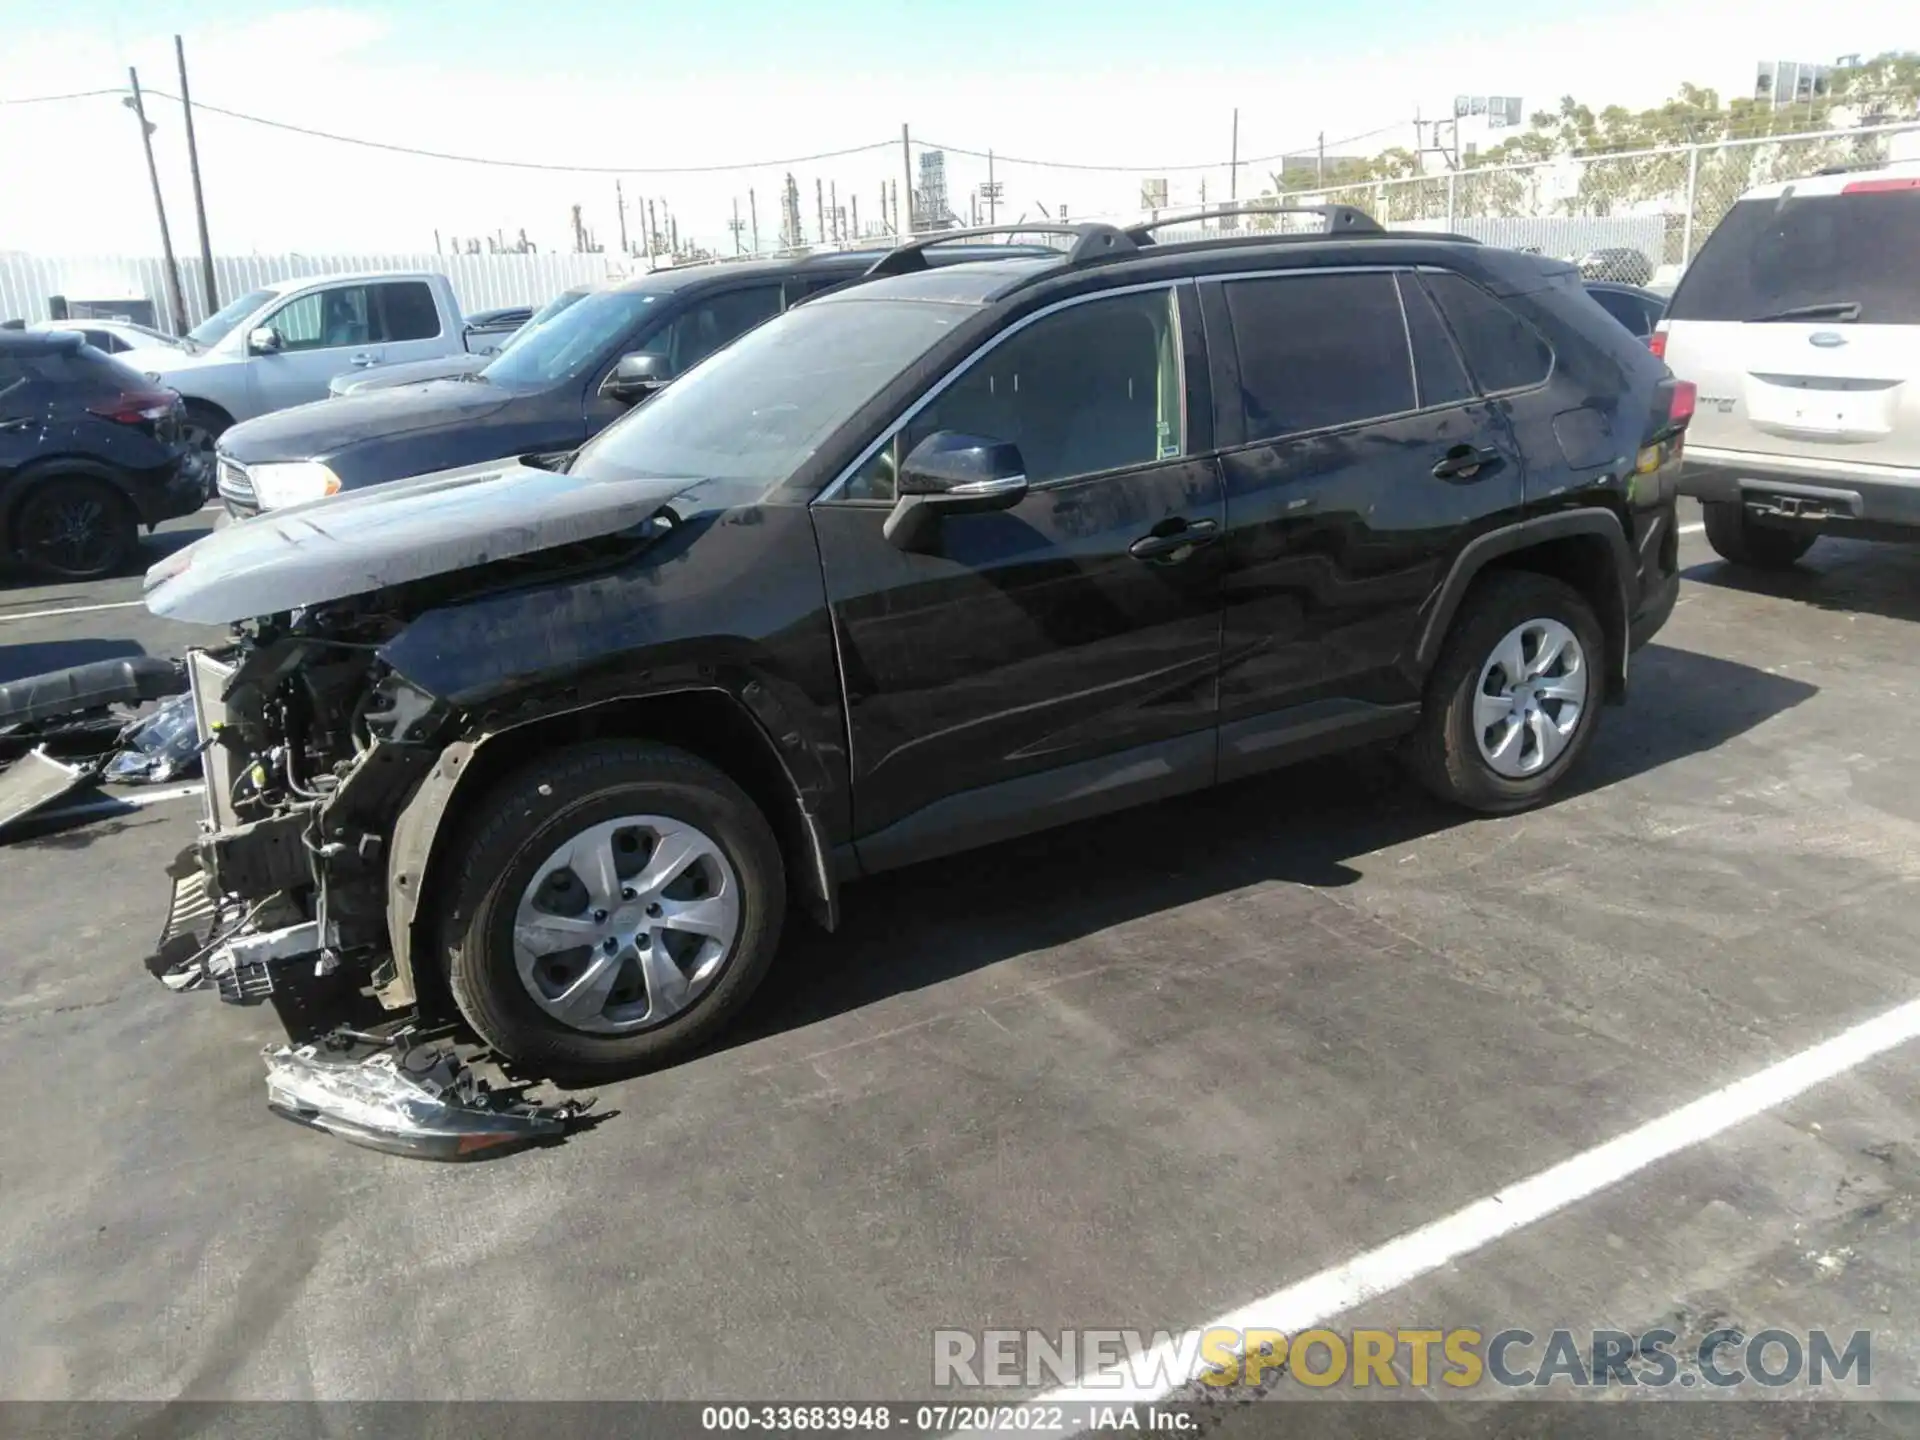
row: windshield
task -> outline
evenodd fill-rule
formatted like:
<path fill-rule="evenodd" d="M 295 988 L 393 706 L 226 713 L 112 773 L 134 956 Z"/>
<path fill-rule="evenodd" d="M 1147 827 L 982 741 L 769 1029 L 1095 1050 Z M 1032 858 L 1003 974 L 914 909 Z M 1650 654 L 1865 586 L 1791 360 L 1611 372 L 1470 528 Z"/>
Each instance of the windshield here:
<path fill-rule="evenodd" d="M 1920 240 L 1920 188 L 1739 201 L 1730 211 L 1685 274 L 1668 310 L 1670 320 L 1751 321 L 1817 306 L 1820 312 L 1804 317 L 1811 323 L 1850 319 L 1865 324 L 1920 324 L 1920 288 L 1913 280 L 1913 257 Z"/>
<path fill-rule="evenodd" d="M 481 373 L 487 381 L 512 387 L 539 387 L 580 376 L 599 362 L 619 340 L 647 317 L 649 310 L 662 299 L 658 294 L 608 291 L 585 296 L 553 316 L 551 322 L 530 321 L 512 346 L 504 346 Z"/>
<path fill-rule="evenodd" d="M 595 479 L 684 477 L 778 484 L 791 476 L 837 428 L 973 312 L 970 308 L 925 302 L 846 300 L 800 306 L 762 325 L 699 364 L 583 447 L 569 472 Z"/>
<path fill-rule="evenodd" d="M 255 290 L 236 298 L 189 332 L 185 338 L 203 348 L 212 346 L 232 331 L 239 323 L 275 297 L 277 292 L 268 290 Z"/>
<path fill-rule="evenodd" d="M 590 292 L 582 290 L 570 290 L 563 292 L 535 311 L 525 323 L 505 339 L 498 348 L 501 353 L 524 341 L 537 327 L 567 309 Z"/>

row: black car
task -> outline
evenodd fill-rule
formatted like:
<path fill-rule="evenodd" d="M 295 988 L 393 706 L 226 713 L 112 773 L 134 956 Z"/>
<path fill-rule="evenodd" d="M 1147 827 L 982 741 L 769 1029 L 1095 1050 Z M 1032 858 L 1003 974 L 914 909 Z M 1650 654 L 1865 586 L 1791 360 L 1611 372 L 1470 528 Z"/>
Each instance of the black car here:
<path fill-rule="evenodd" d="M 715 350 L 796 302 L 857 279 L 877 261 L 879 252 L 839 252 L 791 259 L 697 264 L 659 271 L 586 294 L 502 351 L 476 375 L 342 396 L 257 418 L 225 432 L 216 458 L 218 491 L 235 516 L 437 470 L 510 456 L 570 451 Z M 939 258 L 953 264 L 979 252 L 975 246 Z M 1043 247 L 1023 246 L 1023 253 L 1047 253 Z"/>
<path fill-rule="evenodd" d="M 137 544 L 139 528 L 195 511 L 206 501 L 205 477 L 189 463 L 189 448 L 181 437 L 184 412 L 177 393 L 157 386 L 127 365 L 91 347 L 78 332 L 50 331 L 0 331 L 0 552 L 51 576 L 81 580 L 111 573 L 126 562 Z"/>
<path fill-rule="evenodd" d="M 564 461 L 435 474 L 228 527 L 150 571 L 147 603 L 157 615 L 241 626 L 234 645 L 190 657 L 209 753 L 208 831 L 176 873 L 176 923 L 154 968 L 239 1001 L 276 996 L 291 1027 L 311 1029 L 322 982 L 404 1011 L 446 995 L 490 1046 L 521 1063 L 581 1075 L 673 1060 L 724 1025 L 767 971 L 791 897 L 831 927 L 847 880 L 1369 742 L 1398 741 L 1414 774 L 1445 799 L 1489 813 L 1536 805 L 1566 779 L 1678 594 L 1674 490 L 1692 390 L 1586 297 L 1572 266 L 1453 239 L 1382 231 L 1359 212 L 1332 206 L 1337 233 L 1154 243 L 1155 227 L 1063 226 L 1071 251 L 929 268 L 930 240 L 888 254 L 867 281 L 795 308 L 712 356 Z"/>
<path fill-rule="evenodd" d="M 1643 342 L 1650 344 L 1659 321 L 1666 309 L 1668 297 L 1640 286 L 1616 282 L 1588 280 L 1584 287 L 1598 304 Z"/>
<path fill-rule="evenodd" d="M 1630 247 L 1601 247 L 1588 252 L 1577 261 L 1580 274 L 1584 279 L 1613 281 L 1636 286 L 1645 286 L 1652 280 L 1653 262 L 1640 250 Z"/>

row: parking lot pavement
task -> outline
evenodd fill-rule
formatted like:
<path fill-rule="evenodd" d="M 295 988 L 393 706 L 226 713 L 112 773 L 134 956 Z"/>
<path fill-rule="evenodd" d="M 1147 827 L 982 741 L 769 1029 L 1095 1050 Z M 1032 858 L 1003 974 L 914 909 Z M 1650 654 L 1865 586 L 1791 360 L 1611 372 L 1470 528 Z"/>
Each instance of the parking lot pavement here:
<path fill-rule="evenodd" d="M 1525 817 L 1470 821 L 1419 799 L 1378 756 L 1330 762 L 919 868 L 850 889 L 839 936 L 796 930 L 735 1043 L 687 1065 L 600 1091 L 614 1117 L 563 1146 L 478 1166 L 440 1167 L 355 1150 L 270 1117 L 255 1051 L 277 1035 L 271 1015 L 165 993 L 138 968 L 163 904 L 162 865 L 190 834 L 191 806 L 164 806 L 0 848 L 0 1081 L 16 1098 L 4 1121 L 8 1205 L 0 1208 L 0 1377 L 13 1397 L 927 1397 L 935 1328 L 1195 1325 L 1373 1248 L 1914 998 L 1920 947 L 1920 758 L 1907 742 L 1920 687 L 1912 630 L 1920 553 L 1822 543 L 1801 575 L 1737 585 L 1693 534 L 1674 620 L 1635 661 L 1630 705 L 1609 711 L 1574 793 Z M 1875 1392 L 1911 1396 L 1919 1358 L 1910 1259 L 1920 1172 L 1920 1101 L 1909 1047 L 1897 1048 L 1353 1310 L 1340 1324 L 1700 1330 L 1716 1323 L 1875 1331 Z"/>

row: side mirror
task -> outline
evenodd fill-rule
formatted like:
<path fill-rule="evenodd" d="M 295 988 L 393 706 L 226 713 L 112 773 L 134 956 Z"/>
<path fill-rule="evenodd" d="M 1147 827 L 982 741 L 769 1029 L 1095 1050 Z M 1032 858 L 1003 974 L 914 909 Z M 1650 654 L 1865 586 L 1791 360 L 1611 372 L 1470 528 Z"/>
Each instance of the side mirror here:
<path fill-rule="evenodd" d="M 902 463 L 896 486 L 897 501 L 883 528 L 887 539 L 902 551 L 922 552 L 934 546 L 942 517 L 1003 511 L 1019 504 L 1029 492 L 1024 464 L 1017 445 L 988 438 L 941 430 L 921 441 Z"/>
<path fill-rule="evenodd" d="M 616 400 L 633 401 L 646 397 L 667 384 L 671 377 L 666 359 L 658 354 L 642 352 L 624 356 L 617 362 L 600 387 L 600 393 Z"/>
<path fill-rule="evenodd" d="M 278 330 L 270 326 L 261 326 L 250 331 L 248 337 L 248 349 L 250 354 L 266 354 L 277 353 L 283 346 L 283 338 Z"/>

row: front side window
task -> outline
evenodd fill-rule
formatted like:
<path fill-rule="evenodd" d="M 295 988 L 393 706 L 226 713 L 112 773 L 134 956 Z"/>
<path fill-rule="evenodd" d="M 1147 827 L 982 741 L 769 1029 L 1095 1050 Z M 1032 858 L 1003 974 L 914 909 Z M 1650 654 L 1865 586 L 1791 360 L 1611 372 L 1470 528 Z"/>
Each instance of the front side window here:
<path fill-rule="evenodd" d="M 1029 483 L 1034 485 L 1179 457 L 1185 446 L 1182 376 L 1173 291 L 1158 289 L 1074 304 L 1034 321 L 974 360 L 886 446 L 851 477 L 844 493 L 847 499 L 891 500 L 897 464 L 928 436 L 946 430 L 1015 444 L 1021 453 Z"/>
<path fill-rule="evenodd" d="M 1482 391 L 1495 393 L 1526 388 L 1545 382 L 1551 372 L 1554 355 L 1536 330 L 1510 308 L 1465 278 L 1451 273 L 1425 273 L 1423 279 L 1448 322 Z"/>
<path fill-rule="evenodd" d="M 1408 412 L 1415 408 L 1414 381 L 1405 322 L 1391 273 L 1323 274 L 1302 273 L 1227 283 L 1224 287 L 1238 359 L 1247 441 L 1266 440 Z"/>
<path fill-rule="evenodd" d="M 244 320 L 274 298 L 275 292 L 268 290 L 255 290 L 237 297 L 189 332 L 186 338 L 199 347 L 210 347 L 223 338 Z"/>
<path fill-rule="evenodd" d="M 678 376 L 781 310 L 781 287 L 770 285 L 729 292 L 697 301 L 650 339 L 644 351 L 659 355 L 667 361 L 670 375 Z"/>
<path fill-rule="evenodd" d="M 283 353 L 373 344 L 368 286 L 347 286 L 307 293 L 284 305 L 264 322 L 279 333 Z"/>
<path fill-rule="evenodd" d="M 590 294 L 529 330 L 510 347 L 504 347 L 482 373 L 487 381 L 512 388 L 538 388 L 560 381 L 578 379 L 603 359 L 609 351 L 649 320 L 661 297 L 658 293 L 609 290 Z"/>

